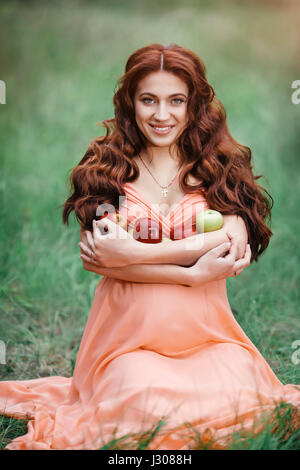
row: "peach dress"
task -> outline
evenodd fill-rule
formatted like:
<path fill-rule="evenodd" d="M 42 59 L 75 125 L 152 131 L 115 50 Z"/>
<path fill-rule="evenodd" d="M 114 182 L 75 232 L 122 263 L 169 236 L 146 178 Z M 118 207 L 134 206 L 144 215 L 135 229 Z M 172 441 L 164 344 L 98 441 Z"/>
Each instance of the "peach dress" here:
<path fill-rule="evenodd" d="M 281 383 L 260 353 L 235 320 L 228 301 L 225 280 L 211 282 L 195 287 L 182 285 L 132 282 L 103 277 L 96 286 L 94 299 L 81 342 L 72 377 L 53 376 L 21 381 L 15 380 L 0 382 L 0 413 L 6 416 L 29 419 L 27 434 L 16 438 L 7 445 L 5 449 L 99 449 L 113 439 L 153 429 L 162 418 L 163 424 L 147 448 L 164 450 L 189 449 L 197 431 L 203 440 L 212 438 L 226 449 L 226 437 L 234 431 L 251 429 L 257 418 L 271 411 L 281 400 L 292 404 L 296 410 L 300 410 L 300 386 Z M 171 224 L 176 229 L 182 227 L 182 216 L 189 218 L 195 216 L 195 209 L 203 210 L 209 207 L 201 193 L 188 193 L 165 217 L 129 183 L 125 183 L 126 200 L 118 212 L 131 218 L 147 216 L 161 221 L 166 237 Z M 193 232 L 185 230 L 182 237 L 187 237 Z"/>

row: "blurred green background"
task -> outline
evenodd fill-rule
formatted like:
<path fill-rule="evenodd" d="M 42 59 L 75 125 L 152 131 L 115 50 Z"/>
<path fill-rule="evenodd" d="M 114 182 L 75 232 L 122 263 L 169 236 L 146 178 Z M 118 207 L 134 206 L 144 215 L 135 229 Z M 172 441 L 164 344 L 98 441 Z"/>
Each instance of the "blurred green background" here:
<path fill-rule="evenodd" d="M 3 0 L 0 5 L 0 79 L 6 82 L 6 104 L 0 105 L 1 155 L 0 193 L 1 233 L 0 241 L 1 303 L 0 339 L 6 344 L 6 364 L 0 364 L 1 379 L 21 379 L 55 375 L 71 376 L 99 276 L 83 270 L 79 254 L 79 227 L 73 215 L 69 228 L 62 224 L 60 206 L 67 197 L 67 176 L 84 154 L 91 139 L 105 132 L 96 125 L 102 120 L 113 117 L 112 99 L 118 79 L 123 73 L 126 60 L 133 51 L 148 44 L 174 42 L 192 50 L 202 58 L 206 66 L 208 80 L 225 106 L 230 130 L 235 139 L 252 149 L 255 174 L 265 175 L 259 181 L 274 197 L 272 223 L 273 237 L 265 254 L 237 278 L 228 280 L 228 293 L 233 312 L 240 325 L 284 383 L 300 383 L 300 365 L 292 362 L 292 342 L 300 339 L 299 314 L 299 184 L 300 105 L 291 103 L 292 81 L 300 79 L 299 60 L 300 2 L 262 1 L 206 1 L 178 0 L 144 2 L 135 0 L 111 1 L 20 2 Z"/>

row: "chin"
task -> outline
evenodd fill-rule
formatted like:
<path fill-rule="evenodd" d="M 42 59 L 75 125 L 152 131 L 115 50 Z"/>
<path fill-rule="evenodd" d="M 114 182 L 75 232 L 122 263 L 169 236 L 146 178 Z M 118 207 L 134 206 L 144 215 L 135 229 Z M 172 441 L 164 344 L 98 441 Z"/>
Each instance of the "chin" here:
<path fill-rule="evenodd" d="M 157 137 L 159 138 L 153 138 L 153 136 L 146 136 L 146 137 L 150 144 L 151 144 L 157 147 L 164 147 L 168 146 L 168 147 L 176 142 L 177 138 L 171 137 L 173 138 L 166 139 L 168 138 L 163 138 Z"/>

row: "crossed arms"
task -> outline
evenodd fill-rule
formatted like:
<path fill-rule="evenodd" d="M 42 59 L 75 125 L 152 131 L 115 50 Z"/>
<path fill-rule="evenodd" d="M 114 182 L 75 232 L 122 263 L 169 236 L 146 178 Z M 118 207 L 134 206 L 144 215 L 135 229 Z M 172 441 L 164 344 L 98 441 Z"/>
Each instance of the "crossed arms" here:
<path fill-rule="evenodd" d="M 212 232 L 196 235 L 186 239 L 178 240 L 166 243 L 152 244 L 146 244 L 138 242 L 139 246 L 139 252 L 135 253 L 134 264 L 118 267 L 104 267 L 91 261 L 86 252 L 81 249 L 81 257 L 84 269 L 111 278 L 133 282 L 146 283 L 156 283 L 179 284 L 186 286 L 194 286 L 199 276 L 199 265 L 197 271 L 194 265 L 201 257 L 215 248 L 219 247 L 229 241 L 227 233 L 229 231 L 235 235 L 235 256 L 233 261 L 240 260 L 237 264 L 232 263 L 232 270 L 236 265 L 242 273 L 243 268 L 249 265 L 247 259 L 243 264 L 242 260 L 246 253 L 247 239 L 247 231 L 243 219 L 237 216 L 223 216 L 224 222 L 222 229 Z M 85 232 L 81 232 L 81 241 L 87 246 L 87 240 Z M 186 244 L 187 239 L 189 243 L 188 248 Z"/>

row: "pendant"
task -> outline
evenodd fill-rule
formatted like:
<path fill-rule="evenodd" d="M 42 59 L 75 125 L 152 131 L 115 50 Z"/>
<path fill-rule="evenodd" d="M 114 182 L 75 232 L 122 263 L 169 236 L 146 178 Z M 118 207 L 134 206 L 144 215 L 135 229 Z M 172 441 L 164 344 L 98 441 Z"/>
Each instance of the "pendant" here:
<path fill-rule="evenodd" d="M 168 190 L 166 189 L 162 189 L 162 193 L 164 197 L 167 197 Z"/>

